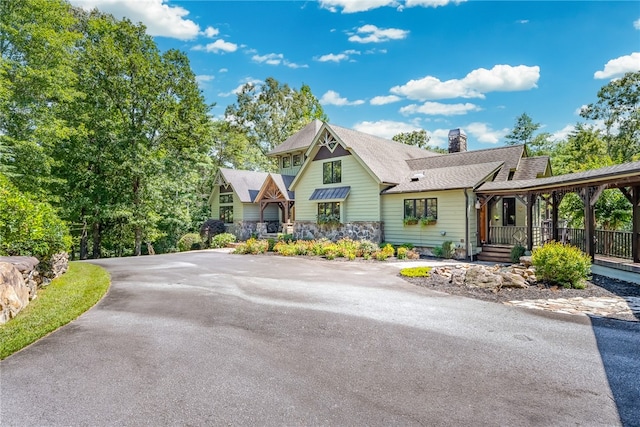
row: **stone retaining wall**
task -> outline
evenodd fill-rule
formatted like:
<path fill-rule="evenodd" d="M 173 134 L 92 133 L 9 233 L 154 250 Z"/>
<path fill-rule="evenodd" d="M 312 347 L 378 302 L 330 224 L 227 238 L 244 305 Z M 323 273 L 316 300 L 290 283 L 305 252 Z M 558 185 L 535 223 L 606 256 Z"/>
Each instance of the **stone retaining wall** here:
<path fill-rule="evenodd" d="M 0 325 L 13 318 L 28 305 L 30 301 L 37 297 L 37 291 L 39 287 L 48 285 L 50 281 L 66 272 L 68 265 L 68 254 L 62 253 L 52 256 L 48 262 L 42 263 L 34 257 L 19 256 L 5 257 L 0 257 Z"/>
<path fill-rule="evenodd" d="M 334 225 L 322 224 L 318 224 L 312 221 L 296 221 L 293 226 L 293 234 L 295 239 L 315 240 L 316 239 L 325 238 L 333 241 L 337 241 L 343 238 L 350 238 L 354 240 L 369 240 L 376 243 L 381 243 L 384 239 L 383 226 L 383 222 L 377 221 L 360 221 Z"/>

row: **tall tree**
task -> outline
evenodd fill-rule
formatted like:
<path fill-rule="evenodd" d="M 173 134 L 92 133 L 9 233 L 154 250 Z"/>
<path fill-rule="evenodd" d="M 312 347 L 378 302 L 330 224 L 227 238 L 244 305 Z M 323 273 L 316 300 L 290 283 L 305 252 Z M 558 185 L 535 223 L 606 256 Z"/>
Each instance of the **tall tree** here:
<path fill-rule="evenodd" d="M 618 163 L 640 158 L 640 71 L 626 73 L 622 78 L 613 80 L 601 88 L 597 95 L 599 99 L 582 110 L 581 116 L 588 119 L 603 120 L 606 128 L 605 139 L 608 145 L 609 154 Z"/>
<path fill-rule="evenodd" d="M 514 127 L 505 137 L 507 145 L 524 144 L 530 143 L 534 139 L 534 134 L 540 127 L 540 123 L 534 123 L 531 117 L 526 113 L 522 113 L 516 120 Z"/>
<path fill-rule="evenodd" d="M 238 94 L 236 103 L 227 107 L 225 114 L 226 120 L 241 132 L 246 134 L 249 142 L 259 149 L 263 156 L 314 119 L 328 120 L 318 100 L 312 93 L 308 85 L 302 85 L 301 90 L 296 90 L 285 84 L 280 84 L 274 77 L 269 77 L 263 84 L 259 85 L 249 83 L 243 86 Z M 267 160 L 266 164 L 273 166 Z"/>
<path fill-rule="evenodd" d="M 447 150 L 429 144 L 430 138 L 425 130 L 419 129 L 421 130 L 417 130 L 409 132 L 402 132 L 397 134 L 392 137 L 392 140 L 403 143 L 409 145 L 413 145 L 426 150 L 436 152 L 442 153 L 446 153 Z"/>

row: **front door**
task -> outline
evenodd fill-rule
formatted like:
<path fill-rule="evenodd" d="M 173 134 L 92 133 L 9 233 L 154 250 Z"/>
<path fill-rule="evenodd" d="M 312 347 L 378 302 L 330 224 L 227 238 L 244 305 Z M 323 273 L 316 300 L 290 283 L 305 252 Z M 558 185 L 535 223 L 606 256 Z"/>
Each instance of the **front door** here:
<path fill-rule="evenodd" d="M 503 226 L 516 226 L 516 203 L 515 198 L 503 198 L 503 213 L 502 211 Z"/>

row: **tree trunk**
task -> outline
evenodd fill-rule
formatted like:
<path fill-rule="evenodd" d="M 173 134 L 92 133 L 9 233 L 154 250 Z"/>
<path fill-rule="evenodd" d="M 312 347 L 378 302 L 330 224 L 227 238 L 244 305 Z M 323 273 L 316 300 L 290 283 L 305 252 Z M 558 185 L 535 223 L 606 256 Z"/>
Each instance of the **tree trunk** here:
<path fill-rule="evenodd" d="M 87 226 L 86 219 L 85 221 L 84 219 L 83 224 L 82 232 L 80 240 L 80 252 L 79 254 L 80 260 L 86 260 L 88 257 L 88 237 Z"/>
<path fill-rule="evenodd" d="M 93 249 L 92 258 L 95 259 L 101 258 L 101 225 L 98 221 L 93 224 Z"/>
<path fill-rule="evenodd" d="M 134 256 L 140 256 L 141 254 L 142 238 L 142 229 L 139 225 L 135 230 L 135 241 Z"/>

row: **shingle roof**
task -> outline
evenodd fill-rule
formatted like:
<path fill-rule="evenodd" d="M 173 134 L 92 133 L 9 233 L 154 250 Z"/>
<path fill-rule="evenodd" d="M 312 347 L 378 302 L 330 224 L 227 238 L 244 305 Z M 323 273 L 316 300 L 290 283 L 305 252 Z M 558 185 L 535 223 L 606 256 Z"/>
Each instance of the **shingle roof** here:
<path fill-rule="evenodd" d="M 429 169 L 417 171 L 412 171 L 410 175 L 405 176 L 400 184 L 382 192 L 386 194 L 444 190 L 453 189 L 472 188 L 477 186 L 498 170 L 504 163 L 500 161 L 493 161 L 495 162 Z"/>
<path fill-rule="evenodd" d="M 224 177 L 225 181 L 231 185 L 238 196 L 243 203 L 249 203 L 253 202 L 268 175 L 266 172 L 262 172 L 239 170 L 220 168 L 219 172 Z"/>
<path fill-rule="evenodd" d="M 635 182 L 640 182 L 640 161 L 627 163 L 606 167 L 580 172 L 543 178 L 516 181 L 498 182 L 489 182 L 485 183 L 479 187 L 478 191 L 485 193 L 493 191 L 510 190 L 520 189 L 524 190 L 537 189 L 543 189 L 546 187 L 579 185 L 588 183 L 594 181 L 601 181 L 608 178 L 630 178 Z"/>
<path fill-rule="evenodd" d="M 418 170 L 435 169 L 449 167 L 456 167 L 460 168 L 464 166 L 499 161 L 505 163 L 495 179 L 497 181 L 507 181 L 510 169 L 516 169 L 520 160 L 524 154 L 525 146 L 523 145 L 508 146 L 488 149 L 446 154 L 440 156 L 406 161 L 411 170 Z"/>
<path fill-rule="evenodd" d="M 440 155 L 417 147 L 378 137 L 361 132 L 337 126 L 331 125 L 329 127 L 347 147 L 358 156 L 381 182 L 388 183 L 400 183 L 403 177 L 410 172 L 406 160 L 430 157 L 440 157 Z"/>
<path fill-rule="evenodd" d="M 295 176 L 271 173 L 270 175 L 278 187 L 281 193 L 287 196 L 289 200 L 294 200 L 294 192 L 289 191 L 289 187 Z"/>
<path fill-rule="evenodd" d="M 320 129 L 323 123 L 319 120 L 316 119 L 308 124 L 299 131 L 294 134 L 268 153 L 269 156 L 287 152 L 298 151 L 305 151 L 311 144 L 314 138 Z"/>
<path fill-rule="evenodd" d="M 512 180 L 520 180 L 533 179 L 544 176 L 545 173 L 549 164 L 549 156 L 538 156 L 536 157 L 525 157 L 521 158 L 513 177 Z"/>

